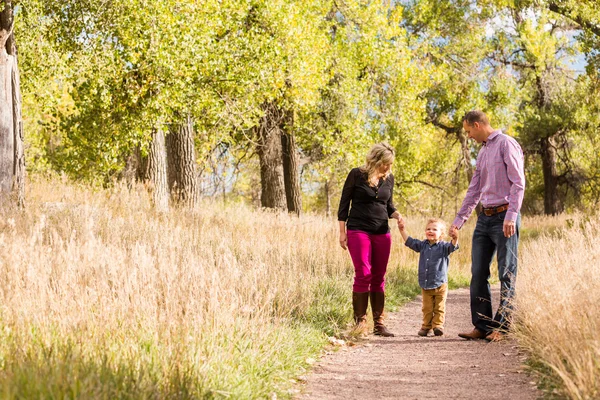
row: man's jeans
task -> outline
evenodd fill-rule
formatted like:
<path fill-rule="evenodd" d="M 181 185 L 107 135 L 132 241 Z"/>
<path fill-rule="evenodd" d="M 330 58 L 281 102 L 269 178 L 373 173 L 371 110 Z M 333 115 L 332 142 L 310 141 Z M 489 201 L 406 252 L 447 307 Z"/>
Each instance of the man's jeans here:
<path fill-rule="evenodd" d="M 472 240 L 472 277 L 470 287 L 472 324 L 482 332 L 488 333 L 495 328 L 508 329 L 510 324 L 510 314 L 512 309 L 517 273 L 517 252 L 521 219 L 520 213 L 516 221 L 515 234 L 509 238 L 504 237 L 503 226 L 506 211 L 487 217 L 483 212 L 479 215 Z M 489 282 L 490 274 L 490 267 L 493 257 L 497 251 L 499 280 L 501 284 L 500 306 L 492 320 L 492 311 L 491 294 Z"/>

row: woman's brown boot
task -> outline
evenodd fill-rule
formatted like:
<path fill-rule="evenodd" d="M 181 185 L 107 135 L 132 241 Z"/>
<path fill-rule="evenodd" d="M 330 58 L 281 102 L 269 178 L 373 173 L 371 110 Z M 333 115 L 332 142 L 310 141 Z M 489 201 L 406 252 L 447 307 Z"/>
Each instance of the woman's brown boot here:
<path fill-rule="evenodd" d="M 371 292 L 370 294 L 372 311 L 373 315 L 374 325 L 374 334 L 378 336 L 390 337 L 394 337 L 395 335 L 389 331 L 383 323 L 383 314 L 385 302 L 385 292 Z"/>
<path fill-rule="evenodd" d="M 368 306 L 369 296 L 369 292 L 359 293 L 361 292 L 353 292 L 352 296 L 352 300 L 354 315 L 354 319 L 355 325 L 354 330 L 358 333 L 366 333 L 367 324 L 366 319 L 366 315 Z"/>

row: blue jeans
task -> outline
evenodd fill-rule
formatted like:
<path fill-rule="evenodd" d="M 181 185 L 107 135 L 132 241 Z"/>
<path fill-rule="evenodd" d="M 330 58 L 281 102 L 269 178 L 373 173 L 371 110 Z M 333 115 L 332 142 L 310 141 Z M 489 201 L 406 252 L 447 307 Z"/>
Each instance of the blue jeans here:
<path fill-rule="evenodd" d="M 509 238 L 504 237 L 503 224 L 506 211 L 490 216 L 486 216 L 483 212 L 479 215 L 472 240 L 472 277 L 470 287 L 472 324 L 479 330 L 488 334 L 493 329 L 499 328 L 505 330 L 509 328 L 517 274 L 517 252 L 521 219 L 520 213 L 516 221 L 515 234 Z M 501 283 L 500 305 L 494 317 L 492 314 L 491 292 L 489 283 L 491 262 L 495 253 L 497 253 L 499 279 Z"/>

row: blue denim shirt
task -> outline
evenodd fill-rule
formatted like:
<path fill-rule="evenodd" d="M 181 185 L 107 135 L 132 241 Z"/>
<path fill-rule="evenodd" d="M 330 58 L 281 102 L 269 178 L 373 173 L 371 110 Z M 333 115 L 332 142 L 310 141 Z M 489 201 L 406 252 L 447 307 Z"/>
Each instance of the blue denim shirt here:
<path fill-rule="evenodd" d="M 448 277 L 449 255 L 460 247 L 457 243 L 456 247 L 450 242 L 440 241 L 431 245 L 428 240 L 419 240 L 409 237 L 406 242 L 405 245 L 415 251 L 420 253 L 418 277 L 420 287 L 426 290 L 435 289 L 448 282 Z"/>

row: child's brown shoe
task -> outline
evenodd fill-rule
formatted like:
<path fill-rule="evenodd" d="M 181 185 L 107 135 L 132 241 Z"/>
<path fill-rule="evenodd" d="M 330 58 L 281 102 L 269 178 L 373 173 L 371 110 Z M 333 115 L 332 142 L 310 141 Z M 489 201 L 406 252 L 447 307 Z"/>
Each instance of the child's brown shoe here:
<path fill-rule="evenodd" d="M 421 328 L 418 332 L 418 335 L 424 337 L 428 336 L 428 333 L 432 330 L 428 329 Z"/>
<path fill-rule="evenodd" d="M 433 331 L 435 336 L 443 336 L 444 334 L 443 328 L 439 327 L 437 327 L 433 329 Z"/>

